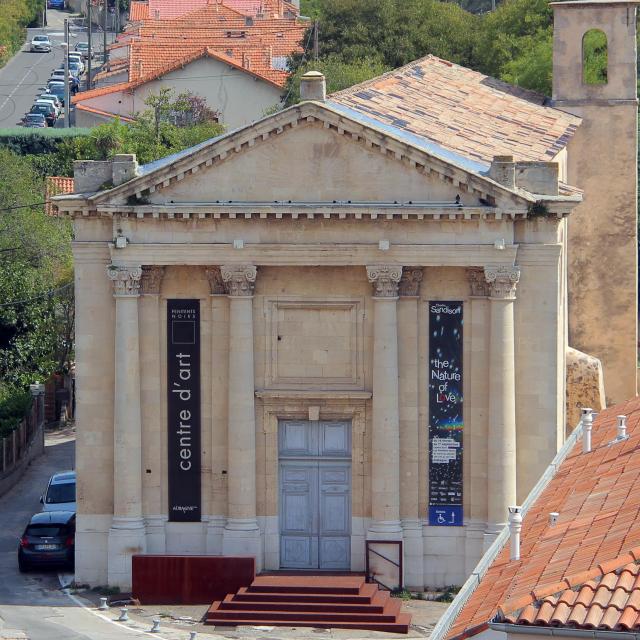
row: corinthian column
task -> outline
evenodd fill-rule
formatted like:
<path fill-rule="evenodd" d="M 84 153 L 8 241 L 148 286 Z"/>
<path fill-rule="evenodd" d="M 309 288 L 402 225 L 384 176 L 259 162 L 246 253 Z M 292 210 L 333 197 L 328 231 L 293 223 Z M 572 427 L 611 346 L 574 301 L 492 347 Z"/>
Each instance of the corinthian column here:
<path fill-rule="evenodd" d="M 253 555 L 256 559 L 256 569 L 260 571 L 262 564 L 261 540 L 256 515 L 256 453 L 254 387 L 253 299 L 253 294 L 257 271 L 254 265 L 221 266 L 221 275 L 229 296 L 228 448 L 228 517 L 223 536 L 223 555 Z"/>
<path fill-rule="evenodd" d="M 515 406 L 514 307 L 516 287 L 520 277 L 520 267 L 501 267 L 485 267 L 484 276 L 490 287 L 490 380 L 489 403 L 488 464 L 488 510 L 489 534 L 493 526 L 495 532 L 506 522 L 508 506 L 516 504 L 516 429 Z"/>
<path fill-rule="evenodd" d="M 138 300 L 142 270 L 140 266 L 122 267 L 112 265 L 107 268 L 107 275 L 111 279 L 116 303 L 114 427 L 114 513 L 108 541 L 108 585 L 129 588 L 131 584 L 131 555 L 145 552 L 145 528 L 142 516 L 142 452 Z"/>
<path fill-rule="evenodd" d="M 372 408 L 373 412 L 371 465 L 371 484 L 372 520 L 368 534 L 369 538 L 381 538 L 402 539 L 402 529 L 400 521 L 400 485 L 399 480 L 400 470 L 399 447 L 398 346 L 397 309 L 398 289 L 403 267 L 393 265 L 367 266 L 367 276 L 373 287 L 374 313 L 373 386 Z"/>

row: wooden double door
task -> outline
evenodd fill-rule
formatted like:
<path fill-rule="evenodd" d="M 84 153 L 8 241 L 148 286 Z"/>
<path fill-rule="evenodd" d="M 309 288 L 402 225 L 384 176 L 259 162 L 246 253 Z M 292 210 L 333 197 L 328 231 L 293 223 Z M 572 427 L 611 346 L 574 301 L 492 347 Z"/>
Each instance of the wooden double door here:
<path fill-rule="evenodd" d="M 279 425 L 280 563 L 282 569 L 301 569 L 350 570 L 351 527 L 351 423 L 347 421 L 281 421 Z"/>

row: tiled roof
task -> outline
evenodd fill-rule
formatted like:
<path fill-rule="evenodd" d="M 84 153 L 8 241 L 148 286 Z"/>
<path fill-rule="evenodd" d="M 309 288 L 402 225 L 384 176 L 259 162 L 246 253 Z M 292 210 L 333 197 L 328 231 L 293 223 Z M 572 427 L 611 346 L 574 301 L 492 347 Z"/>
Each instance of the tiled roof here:
<path fill-rule="evenodd" d="M 403 67 L 330 96 L 330 100 L 367 114 L 373 118 L 423 137 L 470 158 L 489 164 L 494 155 L 512 155 L 517 160 L 550 160 L 565 147 L 582 120 L 574 116 L 544 105 L 545 98 L 535 93 L 515 87 L 479 73 L 432 56 L 427 56 Z"/>
<path fill-rule="evenodd" d="M 217 3 L 213 0 L 161 0 L 148 0 L 148 17 L 155 20 L 168 20 L 180 17 L 207 6 L 217 5 L 225 5 L 246 15 L 257 16 L 262 15 L 266 16 L 281 15 L 286 11 L 293 13 L 299 13 L 297 9 L 293 4 L 279 0 L 223 0 Z"/>
<path fill-rule="evenodd" d="M 169 63 L 137 77 L 133 80 L 105 86 L 76 94 L 71 100 L 74 105 L 90 99 L 120 91 L 129 91 L 178 69 L 200 58 L 207 57 L 220 60 L 253 76 L 280 88 L 284 86 L 287 77 L 287 73 L 274 70 L 262 71 L 257 63 L 248 68 L 243 65 L 242 59 L 238 60 L 207 48 L 195 50 L 181 58 L 174 59 Z M 252 59 L 247 56 L 247 61 Z"/>
<path fill-rule="evenodd" d="M 140 21 L 149 19 L 149 3 L 147 2 L 133 0 L 130 2 L 129 15 L 129 21 Z"/>
<path fill-rule="evenodd" d="M 621 564 L 620 568 L 605 573 L 599 568 L 593 571 L 598 574 L 586 582 L 583 577 L 565 579 L 566 588 L 543 598 L 536 599 L 532 596 L 528 604 L 512 612 L 501 612 L 500 620 L 511 624 L 560 627 L 565 626 L 583 629 L 602 629 L 612 631 L 640 631 L 640 552 L 640 548 L 631 549 L 631 555 L 626 554 L 606 565 Z"/>
<path fill-rule="evenodd" d="M 552 621 L 554 613 L 560 616 L 552 624 L 571 624 L 570 616 L 574 615 L 579 624 L 590 624 L 607 605 L 621 607 L 623 594 L 616 587 L 629 584 L 625 567 L 640 558 L 640 528 L 637 523 L 640 512 L 640 397 L 603 411 L 594 422 L 591 453 L 582 453 L 582 442 L 578 441 L 524 517 L 521 535 L 521 560 L 510 561 L 508 543 L 495 559 L 457 616 L 448 633 L 449 638 L 471 636 L 493 619 L 499 611 L 510 616 L 538 617 Z M 620 414 L 627 415 L 627 440 L 616 441 L 616 417 Z M 634 606 L 640 595 L 635 580 L 626 606 Z M 564 605 L 574 609 L 568 614 L 567 622 L 558 622 L 564 614 Z M 560 513 L 556 525 L 549 523 L 549 512 Z M 621 585 L 611 583 L 610 572 L 618 573 Z M 560 601 L 572 598 L 567 591 L 577 592 L 572 605 Z M 602 587 L 613 591 L 613 599 L 607 599 Z M 586 600 L 589 591 L 596 586 L 594 598 Z M 597 624 L 610 624 L 614 616 L 610 612 L 606 621 Z M 544 603 L 544 598 L 558 598 L 555 602 Z M 613 625 L 622 625 L 621 617 Z M 534 612 L 539 603 L 540 613 Z"/>
<path fill-rule="evenodd" d="M 47 176 L 45 182 L 45 213 L 48 215 L 55 215 L 54 207 L 49 201 L 51 197 L 74 192 L 74 179 L 69 177 L 51 176 Z"/>

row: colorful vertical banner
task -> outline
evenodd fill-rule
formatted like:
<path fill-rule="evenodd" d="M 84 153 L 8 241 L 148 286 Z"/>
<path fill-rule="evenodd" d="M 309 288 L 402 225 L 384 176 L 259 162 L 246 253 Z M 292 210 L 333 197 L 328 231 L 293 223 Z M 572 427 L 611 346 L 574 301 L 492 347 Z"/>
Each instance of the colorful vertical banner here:
<path fill-rule="evenodd" d="M 167 383 L 168 405 L 168 480 L 169 520 L 180 522 L 199 522 L 201 518 L 201 422 L 200 375 L 200 301 L 195 299 L 176 299 L 167 301 Z"/>
<path fill-rule="evenodd" d="M 429 389 L 429 495 L 428 519 L 431 526 L 461 526 L 463 522 L 463 467 L 462 463 L 463 447 L 463 362 L 463 302 L 429 302 L 429 367 L 428 371 Z"/>

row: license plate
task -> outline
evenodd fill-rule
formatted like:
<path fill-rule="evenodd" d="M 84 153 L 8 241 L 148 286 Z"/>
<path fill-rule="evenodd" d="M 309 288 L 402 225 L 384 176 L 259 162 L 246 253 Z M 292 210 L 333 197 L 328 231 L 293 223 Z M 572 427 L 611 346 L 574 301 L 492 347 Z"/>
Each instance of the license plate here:
<path fill-rule="evenodd" d="M 54 544 L 42 544 L 38 545 L 35 545 L 35 550 L 39 551 L 56 550 L 58 549 L 58 545 Z"/>

